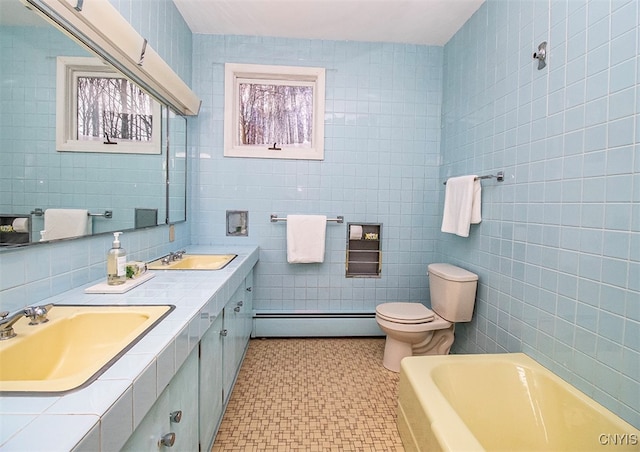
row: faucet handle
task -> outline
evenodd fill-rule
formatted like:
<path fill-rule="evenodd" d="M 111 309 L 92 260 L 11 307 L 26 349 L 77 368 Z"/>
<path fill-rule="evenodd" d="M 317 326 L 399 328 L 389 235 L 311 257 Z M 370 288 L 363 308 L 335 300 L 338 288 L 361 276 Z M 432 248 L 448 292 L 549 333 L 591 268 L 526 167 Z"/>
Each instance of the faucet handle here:
<path fill-rule="evenodd" d="M 26 316 L 30 317 L 31 321 L 30 320 L 29 325 L 36 325 L 48 322 L 47 314 L 53 306 L 52 304 L 48 304 L 48 305 L 29 307 L 26 308 L 25 311 Z"/>

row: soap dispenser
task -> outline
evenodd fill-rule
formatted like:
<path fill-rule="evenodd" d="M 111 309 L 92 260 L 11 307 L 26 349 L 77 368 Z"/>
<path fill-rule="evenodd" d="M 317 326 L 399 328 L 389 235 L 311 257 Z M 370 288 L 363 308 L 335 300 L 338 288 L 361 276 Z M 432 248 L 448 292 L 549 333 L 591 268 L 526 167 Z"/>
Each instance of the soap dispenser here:
<path fill-rule="evenodd" d="M 126 282 L 126 251 L 121 246 L 119 239 L 122 232 L 114 232 L 114 240 L 112 246 L 107 255 L 107 281 L 108 285 L 119 285 Z"/>

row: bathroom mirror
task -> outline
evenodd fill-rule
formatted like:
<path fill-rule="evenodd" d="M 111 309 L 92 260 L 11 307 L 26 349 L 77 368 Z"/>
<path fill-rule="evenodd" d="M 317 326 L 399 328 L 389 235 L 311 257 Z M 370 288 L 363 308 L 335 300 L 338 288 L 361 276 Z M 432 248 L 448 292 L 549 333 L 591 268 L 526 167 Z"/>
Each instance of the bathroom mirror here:
<path fill-rule="evenodd" d="M 0 250 L 13 246 L 39 243 L 44 225 L 44 210 L 52 208 L 88 209 L 91 214 L 89 231 L 96 234 L 186 220 L 186 119 L 164 107 L 157 123 L 162 129 L 162 153 L 153 155 L 56 152 L 56 60 L 58 56 L 93 56 L 73 39 L 50 24 L 16 0 L 0 0 L 2 11 L 0 15 L 0 36 L 3 63 L 0 69 L 0 201 Z M 29 218 L 29 233 L 10 235 L 12 218 Z M 175 133 L 175 137 L 167 138 L 167 133 Z"/>

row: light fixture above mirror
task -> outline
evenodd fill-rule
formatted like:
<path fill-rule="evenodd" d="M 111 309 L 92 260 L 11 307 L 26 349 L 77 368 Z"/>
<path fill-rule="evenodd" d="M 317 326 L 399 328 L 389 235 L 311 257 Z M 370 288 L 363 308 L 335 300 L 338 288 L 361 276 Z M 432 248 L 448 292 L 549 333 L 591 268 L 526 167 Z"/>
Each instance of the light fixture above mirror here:
<path fill-rule="evenodd" d="M 74 36 L 78 41 L 103 58 L 130 79 L 147 90 L 154 97 L 170 106 L 178 113 L 189 116 L 198 114 L 201 102 L 197 96 L 148 43 L 120 14 L 116 8 L 107 0 L 94 0 L 85 2 L 81 0 L 21 0 L 43 14 L 45 18 Z"/>

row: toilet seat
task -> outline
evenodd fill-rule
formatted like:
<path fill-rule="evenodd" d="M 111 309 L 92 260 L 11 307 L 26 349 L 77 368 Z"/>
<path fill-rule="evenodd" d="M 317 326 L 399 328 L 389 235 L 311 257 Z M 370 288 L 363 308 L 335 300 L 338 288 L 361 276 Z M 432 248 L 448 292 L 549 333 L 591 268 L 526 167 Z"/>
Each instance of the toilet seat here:
<path fill-rule="evenodd" d="M 435 313 L 420 303 L 397 302 L 379 304 L 376 308 L 376 314 L 381 318 L 390 322 L 402 324 L 420 324 L 432 322 L 436 317 Z"/>
<path fill-rule="evenodd" d="M 390 330 L 400 334 L 409 333 L 424 333 L 426 332 L 447 329 L 452 327 L 453 323 L 447 321 L 436 314 L 435 315 L 434 320 L 421 323 L 400 323 L 391 319 L 387 319 L 376 313 L 376 320 L 378 324 L 388 335 Z"/>

